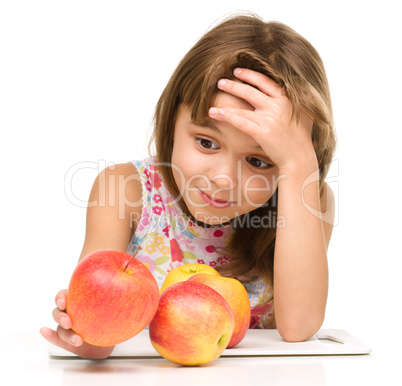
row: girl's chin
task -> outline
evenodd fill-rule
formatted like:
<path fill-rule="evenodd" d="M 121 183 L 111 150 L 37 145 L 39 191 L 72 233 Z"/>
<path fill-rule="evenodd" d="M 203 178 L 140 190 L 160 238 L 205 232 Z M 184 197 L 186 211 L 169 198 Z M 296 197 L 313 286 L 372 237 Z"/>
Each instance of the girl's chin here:
<path fill-rule="evenodd" d="M 204 202 L 200 203 L 196 203 L 192 205 L 183 199 L 182 203 L 185 207 L 184 211 L 186 215 L 191 217 L 191 221 L 192 221 L 199 225 L 204 226 L 213 226 L 228 225 L 233 220 L 233 216 L 229 218 L 227 211 L 224 209 L 217 209 L 206 206 Z"/>

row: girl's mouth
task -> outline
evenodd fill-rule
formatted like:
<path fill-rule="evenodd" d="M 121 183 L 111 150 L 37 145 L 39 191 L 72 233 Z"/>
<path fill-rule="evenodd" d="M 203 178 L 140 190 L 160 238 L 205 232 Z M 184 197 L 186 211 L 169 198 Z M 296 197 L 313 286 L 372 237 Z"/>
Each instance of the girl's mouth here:
<path fill-rule="evenodd" d="M 234 204 L 234 202 L 230 201 L 226 201 L 217 199 L 213 199 L 208 195 L 202 191 L 198 188 L 197 189 L 199 190 L 201 198 L 202 198 L 204 202 L 205 202 L 209 205 L 216 208 L 225 208 L 230 206 Z"/>

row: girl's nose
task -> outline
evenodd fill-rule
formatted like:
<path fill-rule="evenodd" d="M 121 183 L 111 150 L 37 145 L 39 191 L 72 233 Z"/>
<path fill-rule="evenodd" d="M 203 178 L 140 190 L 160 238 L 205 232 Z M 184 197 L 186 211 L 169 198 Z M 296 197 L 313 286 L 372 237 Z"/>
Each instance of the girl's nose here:
<path fill-rule="evenodd" d="M 239 161 L 231 164 L 227 163 L 220 167 L 211 168 L 209 173 L 208 178 L 215 183 L 216 186 L 221 187 L 226 187 L 229 189 L 235 189 L 238 185 L 238 178 L 239 180 L 241 162 Z"/>

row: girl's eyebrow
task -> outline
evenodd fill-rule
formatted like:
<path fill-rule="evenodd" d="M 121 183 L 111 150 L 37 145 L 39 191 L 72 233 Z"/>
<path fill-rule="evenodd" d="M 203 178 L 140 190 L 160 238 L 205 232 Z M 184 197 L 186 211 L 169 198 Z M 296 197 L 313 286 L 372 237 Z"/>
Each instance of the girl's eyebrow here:
<path fill-rule="evenodd" d="M 215 126 L 210 122 L 206 121 L 207 122 L 199 122 L 191 121 L 190 123 L 191 125 L 200 126 L 204 128 L 209 129 L 221 136 L 223 137 L 223 133 L 222 132 L 219 128 Z"/>
<path fill-rule="evenodd" d="M 209 121 L 203 122 L 198 123 L 198 122 L 191 121 L 190 124 L 191 125 L 200 126 L 203 128 L 209 129 L 220 136 L 223 137 L 223 133 L 222 132 L 219 128 L 215 126 L 210 122 Z M 259 144 L 255 144 L 255 145 L 250 146 L 250 149 L 254 151 L 260 152 L 264 152 L 262 148 Z"/>

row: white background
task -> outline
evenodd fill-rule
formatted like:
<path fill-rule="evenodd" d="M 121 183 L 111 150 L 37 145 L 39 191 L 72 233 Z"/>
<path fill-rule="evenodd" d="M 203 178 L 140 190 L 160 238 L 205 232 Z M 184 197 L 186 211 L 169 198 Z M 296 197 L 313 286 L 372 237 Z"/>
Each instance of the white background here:
<path fill-rule="evenodd" d="M 244 10 L 255 12 L 265 19 L 284 22 L 306 37 L 319 51 L 325 63 L 331 88 L 338 140 L 338 148 L 328 181 L 337 195 L 337 221 L 329 250 L 330 286 L 326 320 L 323 327 L 351 330 L 398 329 L 401 324 L 400 300 L 401 290 L 401 216 L 399 171 L 401 119 L 401 71 L 400 38 L 402 34 L 399 9 L 396 1 L 300 1 L 272 0 L 178 2 L 174 1 L 147 2 L 123 1 L 4 1 L 0 1 L 0 55 L 1 201 L 0 330 L 19 330 L 38 331 L 41 326 L 56 326 L 51 317 L 56 291 L 66 287 L 79 256 L 85 233 L 85 202 L 96 174 L 106 165 L 145 157 L 154 106 L 170 75 L 181 58 L 212 24 L 233 11 Z M 76 199 L 75 205 L 65 195 L 65 177 L 68 171 L 80 163 L 88 167 L 76 173 L 71 187 Z"/>

